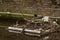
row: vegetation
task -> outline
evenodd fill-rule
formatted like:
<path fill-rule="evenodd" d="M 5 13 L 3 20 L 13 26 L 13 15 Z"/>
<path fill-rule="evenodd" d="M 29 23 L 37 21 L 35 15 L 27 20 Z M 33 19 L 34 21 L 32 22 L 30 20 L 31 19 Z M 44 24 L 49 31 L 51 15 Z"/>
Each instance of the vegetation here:
<path fill-rule="evenodd" d="M 25 13 L 32 14 L 30 13 L 37 14 L 48 15 L 52 15 L 52 13 L 53 13 L 57 14 L 57 12 L 58 12 L 59 15 L 60 11 L 59 13 L 58 11 L 53 12 L 55 11 L 53 10 L 49 11 L 51 10 L 49 9 L 48 8 L 57 6 L 59 5 L 55 5 L 55 1 L 57 0 L 51 0 L 52 3 L 48 3 L 46 4 L 48 5 L 44 6 L 46 3 L 46 1 L 36 0 L 17 0 L 19 1 L 15 0 L 2 0 L 0 7 L 0 11 L 5 12 L 12 12 Z M 40 11 L 43 10 L 45 11 Z M 49 0 L 48 2 L 50 2 Z M 53 6 L 54 4 L 55 6 Z M 59 16 L 58 14 L 57 17 L 58 16 Z M 56 8 L 57 8 L 58 7 L 56 7 Z M 45 9 L 46 8 L 48 9 Z"/>

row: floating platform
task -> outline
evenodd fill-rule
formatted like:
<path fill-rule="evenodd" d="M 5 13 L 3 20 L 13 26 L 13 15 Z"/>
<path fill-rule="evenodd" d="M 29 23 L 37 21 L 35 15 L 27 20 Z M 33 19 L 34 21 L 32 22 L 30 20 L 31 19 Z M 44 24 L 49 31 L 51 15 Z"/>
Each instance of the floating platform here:
<path fill-rule="evenodd" d="M 40 30 L 34 30 L 22 28 L 10 27 L 8 27 L 8 31 L 11 32 L 16 33 L 20 33 L 21 34 L 22 33 L 26 35 L 38 36 L 40 36 L 41 32 Z"/>

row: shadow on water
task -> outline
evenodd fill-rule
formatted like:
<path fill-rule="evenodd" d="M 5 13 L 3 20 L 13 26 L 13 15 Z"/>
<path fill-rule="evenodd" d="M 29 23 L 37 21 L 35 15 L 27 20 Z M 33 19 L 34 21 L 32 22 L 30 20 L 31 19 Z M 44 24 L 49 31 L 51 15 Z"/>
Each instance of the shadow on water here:
<path fill-rule="evenodd" d="M 18 21 L 19 24 L 23 24 L 25 22 L 24 18 L 14 18 L 12 17 L 8 18 L 0 17 L 0 25 L 6 26 L 10 26 L 16 24 L 17 19 Z"/>

